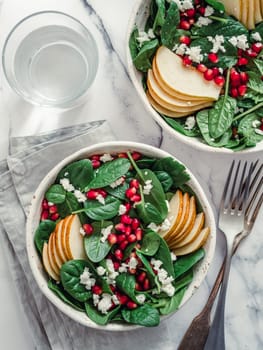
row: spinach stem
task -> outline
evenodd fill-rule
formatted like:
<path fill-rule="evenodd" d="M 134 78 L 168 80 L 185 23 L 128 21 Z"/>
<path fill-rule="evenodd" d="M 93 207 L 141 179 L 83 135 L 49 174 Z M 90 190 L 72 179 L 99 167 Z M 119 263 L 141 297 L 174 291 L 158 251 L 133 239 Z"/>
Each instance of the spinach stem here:
<path fill-rule="evenodd" d="M 226 99 L 228 96 L 229 89 L 230 79 L 230 67 L 227 72 L 226 81 L 225 87 L 224 100 L 224 104 L 226 100 Z"/>
<path fill-rule="evenodd" d="M 217 22 L 227 23 L 228 21 L 228 19 L 220 17 L 214 16 L 209 16 L 208 18 L 212 20 L 219 21 Z"/>
<path fill-rule="evenodd" d="M 248 114 L 252 113 L 253 112 L 262 107 L 263 107 L 263 102 L 260 103 L 244 112 L 236 116 L 233 120 L 234 121 L 238 120 L 247 115 Z"/>
<path fill-rule="evenodd" d="M 136 171 L 139 177 L 143 180 L 143 176 L 141 171 L 138 167 L 136 163 L 132 157 L 129 151 L 128 150 L 127 154 L 130 161 L 132 165 Z"/>

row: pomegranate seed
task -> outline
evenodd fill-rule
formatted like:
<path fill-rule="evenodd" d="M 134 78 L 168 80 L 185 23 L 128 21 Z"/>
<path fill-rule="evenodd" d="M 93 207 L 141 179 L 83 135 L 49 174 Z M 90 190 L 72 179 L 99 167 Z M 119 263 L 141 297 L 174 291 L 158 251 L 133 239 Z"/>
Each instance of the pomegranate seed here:
<path fill-rule="evenodd" d="M 184 66 L 190 66 L 192 64 L 192 60 L 187 56 L 184 56 L 182 60 Z"/>
<path fill-rule="evenodd" d="M 52 214 L 57 213 L 57 206 L 55 205 L 53 205 L 49 207 L 49 213 Z"/>
<path fill-rule="evenodd" d="M 209 53 L 208 55 L 208 59 L 211 61 L 209 62 L 216 63 L 219 61 L 218 55 L 215 53 Z"/>
<path fill-rule="evenodd" d="M 92 165 L 94 169 L 96 169 L 100 167 L 101 163 L 99 160 L 92 160 Z"/>
<path fill-rule="evenodd" d="M 137 161 L 137 160 L 141 159 L 142 155 L 141 157 L 141 153 L 137 152 L 133 152 L 132 155 L 133 160 Z"/>
<path fill-rule="evenodd" d="M 135 282 L 135 290 L 140 291 L 144 290 L 143 289 L 141 285 L 137 282 L 136 284 Z"/>
<path fill-rule="evenodd" d="M 131 199 L 131 197 L 135 195 L 137 191 L 135 187 L 130 187 L 132 188 L 128 188 L 125 192 L 126 197 L 130 199 Z"/>
<path fill-rule="evenodd" d="M 253 58 L 257 57 L 258 53 L 255 51 L 251 49 L 248 49 L 246 52 L 246 53 L 249 57 Z"/>
<path fill-rule="evenodd" d="M 239 57 L 243 55 L 244 51 L 242 49 L 238 48 L 238 55 Z"/>
<path fill-rule="evenodd" d="M 121 260 L 123 259 L 123 254 L 122 250 L 118 249 L 116 249 L 114 253 L 114 257 L 115 255 L 116 259 Z"/>
<path fill-rule="evenodd" d="M 137 308 L 137 304 L 136 303 L 132 301 L 128 301 L 126 305 L 128 309 L 133 309 Z"/>
<path fill-rule="evenodd" d="M 116 230 L 124 233 L 126 228 L 126 227 L 123 223 L 119 223 L 115 225 L 115 228 Z"/>
<path fill-rule="evenodd" d="M 129 243 L 128 240 L 125 240 L 121 242 L 119 246 L 122 251 L 125 250 L 125 249 Z M 120 261 L 122 259 L 121 257 Z"/>
<path fill-rule="evenodd" d="M 43 210 L 41 214 L 41 221 L 47 220 L 49 217 L 49 212 L 47 210 Z"/>
<path fill-rule="evenodd" d="M 145 278 L 144 282 L 143 280 L 143 288 L 144 290 L 148 290 L 150 287 L 150 282 L 148 278 Z"/>
<path fill-rule="evenodd" d="M 134 234 L 130 234 L 127 238 L 128 242 L 131 243 L 135 242 L 137 239 L 136 235 Z"/>
<path fill-rule="evenodd" d="M 88 199 L 95 200 L 97 197 L 99 193 L 98 191 L 94 190 L 89 190 L 86 194 L 86 196 Z"/>
<path fill-rule="evenodd" d="M 56 221 L 59 217 L 59 213 L 55 213 L 51 215 L 50 218 L 51 220 Z"/>
<path fill-rule="evenodd" d="M 241 72 L 240 74 L 240 78 L 241 82 L 245 84 L 246 83 L 248 82 L 249 78 L 248 74 L 245 72 Z"/>
<path fill-rule="evenodd" d="M 217 67 L 213 67 L 212 69 L 214 76 L 215 77 L 219 75 L 220 73 L 219 68 Z"/>
<path fill-rule="evenodd" d="M 87 235 L 91 235 L 93 231 L 93 228 L 91 224 L 86 223 L 86 224 L 83 225 L 83 228 L 85 232 Z"/>
<path fill-rule="evenodd" d="M 43 199 L 42 204 L 42 209 L 47 210 L 49 209 L 49 207 L 47 199 Z"/>
<path fill-rule="evenodd" d="M 128 258 L 130 261 L 131 256 L 132 257 L 137 259 L 138 258 L 136 252 L 134 252 L 134 251 L 130 253 L 130 258 Z"/>
<path fill-rule="evenodd" d="M 132 223 L 132 218 L 126 214 L 123 214 L 120 219 L 121 223 L 129 225 Z"/>
<path fill-rule="evenodd" d="M 92 155 L 91 158 L 91 160 L 94 160 L 99 161 L 100 159 L 100 155 Z"/>
<path fill-rule="evenodd" d="M 213 80 L 214 76 L 213 70 L 212 69 L 208 69 L 204 72 L 203 76 L 204 75 L 205 80 L 209 81 Z"/>
<path fill-rule="evenodd" d="M 238 136 L 238 131 L 236 127 L 233 127 L 232 130 L 232 137 L 235 138 Z"/>
<path fill-rule="evenodd" d="M 99 194 L 103 196 L 103 198 L 106 198 L 107 196 L 107 192 L 106 191 L 102 189 L 99 189 L 97 190 Z"/>
<path fill-rule="evenodd" d="M 193 18 L 195 16 L 196 12 L 194 8 L 186 10 L 186 14 L 188 17 Z"/>
<path fill-rule="evenodd" d="M 112 245 L 116 243 L 117 243 L 117 235 L 113 233 L 112 233 L 110 234 L 109 234 L 107 238 L 109 243 Z"/>
<path fill-rule="evenodd" d="M 96 285 L 92 286 L 92 292 L 97 295 L 101 295 L 102 293 L 102 289 L 99 285 Z"/>
<path fill-rule="evenodd" d="M 133 275 L 136 274 L 137 270 L 136 268 L 129 268 L 129 273 Z"/>
<path fill-rule="evenodd" d="M 128 158 L 128 157 L 127 153 L 119 153 L 118 156 L 118 158 Z"/>
<path fill-rule="evenodd" d="M 144 272 L 144 271 L 140 273 L 137 277 L 137 281 L 141 283 L 144 281 L 147 275 L 146 272 Z"/>
<path fill-rule="evenodd" d="M 120 266 L 120 263 L 116 261 L 114 261 L 113 264 L 115 270 L 118 270 Z M 114 287 L 114 286 L 113 285 L 113 287 Z M 111 289 L 112 289 L 112 288 L 111 287 Z"/>
<path fill-rule="evenodd" d="M 206 8 L 202 6 L 201 5 L 198 9 L 198 12 L 203 16 L 205 14 Z"/>
<path fill-rule="evenodd" d="M 126 215 L 128 213 L 131 208 L 131 204 L 130 203 L 126 203 L 124 204 L 126 208 Z"/>
<path fill-rule="evenodd" d="M 237 65 L 240 66 L 247 65 L 248 63 L 248 59 L 244 57 L 240 57 L 238 60 Z"/>
<path fill-rule="evenodd" d="M 260 53 L 263 47 L 263 44 L 259 42 L 255 43 L 253 43 L 251 47 L 254 52 L 259 53 Z"/>
<path fill-rule="evenodd" d="M 136 179 L 132 179 L 129 184 L 129 187 L 132 188 L 134 187 L 135 189 L 139 189 L 139 185 L 140 185 L 138 180 Z"/>
<path fill-rule="evenodd" d="M 200 3 L 200 0 L 194 0 L 194 4 L 197 5 L 201 4 Z"/>
<path fill-rule="evenodd" d="M 133 230 L 135 230 L 139 227 L 140 223 L 140 222 L 137 218 L 133 218 L 132 221 L 131 226 Z"/>
<path fill-rule="evenodd" d="M 141 196 L 139 194 L 135 194 L 129 199 L 133 202 L 140 202 L 141 200 Z"/>
<path fill-rule="evenodd" d="M 195 19 L 194 18 L 190 18 L 189 21 L 190 26 L 191 26 L 195 23 Z"/>
<path fill-rule="evenodd" d="M 247 90 L 247 86 L 245 85 L 240 85 L 238 88 L 238 92 L 239 96 L 244 96 L 245 95 Z"/>
<path fill-rule="evenodd" d="M 223 87 L 225 83 L 225 78 L 222 76 L 219 75 L 215 77 L 214 80 L 217 85 L 221 87 Z"/>
<path fill-rule="evenodd" d="M 126 295 L 120 294 L 118 295 L 117 295 L 120 305 L 124 305 L 128 303 L 129 299 Z"/>
<path fill-rule="evenodd" d="M 120 243 L 124 241 L 125 239 L 126 241 L 126 235 L 124 234 L 120 234 L 118 235 L 117 236 L 117 242 Z"/>
<path fill-rule="evenodd" d="M 206 72 L 208 68 L 203 64 L 198 64 L 197 66 L 197 70 L 202 73 Z"/>
<path fill-rule="evenodd" d="M 125 229 L 125 235 L 128 236 L 131 234 L 132 230 L 131 226 L 126 226 Z"/>
<path fill-rule="evenodd" d="M 191 38 L 188 36 L 182 35 L 179 40 L 180 42 L 181 43 L 186 45 L 189 46 L 191 42 Z"/>
<path fill-rule="evenodd" d="M 139 227 L 138 227 L 135 232 L 136 237 L 139 242 L 142 238 L 142 229 Z"/>
<path fill-rule="evenodd" d="M 233 98 L 237 98 L 239 94 L 237 88 L 232 88 L 230 92 L 230 93 Z"/>
<path fill-rule="evenodd" d="M 262 123 L 259 128 L 259 129 L 263 131 L 263 123 Z"/>
<path fill-rule="evenodd" d="M 186 20 L 181 20 L 179 26 L 180 29 L 189 30 L 191 26 L 189 22 Z"/>
<path fill-rule="evenodd" d="M 236 82 L 238 82 L 239 84 L 240 80 L 240 75 L 235 69 L 231 69 L 230 75 L 230 79 L 231 83 Z"/>

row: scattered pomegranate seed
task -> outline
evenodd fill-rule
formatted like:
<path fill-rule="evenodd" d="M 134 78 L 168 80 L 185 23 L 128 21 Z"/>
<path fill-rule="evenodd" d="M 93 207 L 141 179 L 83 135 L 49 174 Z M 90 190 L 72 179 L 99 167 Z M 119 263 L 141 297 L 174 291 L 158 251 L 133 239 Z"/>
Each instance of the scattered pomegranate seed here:
<path fill-rule="evenodd" d="M 203 16 L 205 14 L 206 8 L 203 6 L 201 6 L 198 8 L 198 12 Z"/>
<path fill-rule="evenodd" d="M 196 12 L 197 11 L 193 8 L 191 9 L 186 10 L 186 15 L 191 18 L 193 18 L 195 16 Z"/>
<path fill-rule="evenodd" d="M 93 294 L 100 295 L 102 294 L 102 288 L 98 285 L 94 285 L 93 287 L 92 285 L 92 290 Z"/>
<path fill-rule="evenodd" d="M 123 240 L 125 241 L 121 242 L 119 246 L 122 251 L 125 250 L 125 249 L 129 243 L 128 240 Z M 120 261 L 122 259 L 121 257 Z"/>
<path fill-rule="evenodd" d="M 118 294 L 120 295 L 117 295 L 120 305 L 124 305 L 128 303 L 129 299 L 126 295 L 122 294 Z"/>
<path fill-rule="evenodd" d="M 237 88 L 232 88 L 230 92 L 230 94 L 233 98 L 237 98 L 239 94 Z"/>
<path fill-rule="evenodd" d="M 198 64 L 197 66 L 197 70 L 202 73 L 206 72 L 208 68 L 203 64 Z"/>
<path fill-rule="evenodd" d="M 126 305 L 128 309 L 133 309 L 137 308 L 137 304 L 136 303 L 132 301 L 128 301 Z"/>
<path fill-rule="evenodd" d="M 257 57 L 258 53 L 255 51 L 251 49 L 248 49 L 246 52 L 246 53 L 249 57 L 253 58 Z"/>
<path fill-rule="evenodd" d="M 260 53 L 263 47 L 263 44 L 259 42 L 255 43 L 253 43 L 251 47 L 254 52 L 259 53 Z"/>
<path fill-rule="evenodd" d="M 221 87 L 223 87 L 225 83 L 225 78 L 223 76 L 219 75 L 215 77 L 214 80 L 217 85 Z"/>
<path fill-rule="evenodd" d="M 126 240 L 126 235 L 124 234 L 121 234 L 117 235 L 117 242 L 120 243 L 125 240 Z"/>
<path fill-rule="evenodd" d="M 192 64 L 192 60 L 187 56 L 184 56 L 182 60 L 184 66 L 190 66 Z"/>
<path fill-rule="evenodd" d="M 211 61 L 209 62 L 216 63 L 219 61 L 218 55 L 215 53 L 209 53 L 208 55 L 208 59 Z"/>
<path fill-rule="evenodd" d="M 99 194 L 103 196 L 103 198 L 106 198 L 107 196 L 107 192 L 106 191 L 102 189 L 99 189 L 97 190 Z"/>
<path fill-rule="evenodd" d="M 180 42 L 181 43 L 186 45 L 189 46 L 191 42 L 191 38 L 189 36 L 183 35 L 182 35 L 179 40 Z"/>
<path fill-rule="evenodd" d="M 135 187 L 130 187 L 132 188 L 128 188 L 125 192 L 126 197 L 130 199 L 131 199 L 131 197 L 135 195 L 137 191 Z"/>
<path fill-rule="evenodd" d="M 185 20 L 181 20 L 179 26 L 180 29 L 189 30 L 191 26 L 189 22 L 190 21 Z"/>
<path fill-rule="evenodd" d="M 134 251 L 130 253 L 130 258 L 127 258 L 130 260 L 131 257 L 138 259 L 137 255 L 135 251 Z"/>
<path fill-rule="evenodd" d="M 135 285 L 135 290 L 140 291 L 144 290 L 143 289 L 141 285 L 139 284 L 141 283 L 136 282 Z"/>
<path fill-rule="evenodd" d="M 238 72 L 233 68 L 234 69 L 231 69 L 230 75 L 230 79 L 231 83 L 236 82 L 238 82 L 239 84 L 240 80 L 240 76 Z"/>
<path fill-rule="evenodd" d="M 93 228 L 91 224 L 86 223 L 86 224 L 83 225 L 83 228 L 85 232 L 87 235 L 91 235 L 93 232 Z"/>
<path fill-rule="evenodd" d="M 129 268 L 129 273 L 133 275 L 135 275 L 137 271 L 137 269 L 135 268 Z"/>
<path fill-rule="evenodd" d="M 212 69 L 214 77 L 219 76 L 220 72 L 218 67 L 213 67 Z"/>
<path fill-rule="evenodd" d="M 59 213 L 55 213 L 51 215 L 50 218 L 50 219 L 54 221 L 58 220 L 59 216 Z"/>
<path fill-rule="evenodd" d="M 240 75 L 240 79 L 242 83 L 247 83 L 249 79 L 249 77 L 247 73 L 245 72 L 241 72 Z"/>
<path fill-rule="evenodd" d="M 120 218 L 120 222 L 124 224 L 129 225 L 132 223 L 132 219 L 129 215 L 125 214 L 123 214 Z"/>
<path fill-rule="evenodd" d="M 120 263 L 116 261 L 114 261 L 113 264 L 115 270 L 118 270 L 120 266 Z M 111 287 L 111 289 L 112 289 L 112 288 Z"/>
<path fill-rule="evenodd" d="M 137 161 L 137 160 L 141 159 L 142 156 L 141 153 L 137 152 L 133 152 L 132 155 L 133 160 Z"/>
<path fill-rule="evenodd" d="M 41 214 L 41 221 L 47 220 L 49 217 L 49 212 L 47 210 L 43 210 Z"/>
<path fill-rule="evenodd" d="M 131 226 L 133 230 L 135 230 L 139 227 L 140 223 L 140 222 L 137 218 L 133 218 L 132 221 Z"/>
<path fill-rule="evenodd" d="M 99 193 L 98 191 L 94 190 L 89 190 L 86 194 L 86 196 L 87 198 L 92 200 L 96 199 Z"/>
<path fill-rule="evenodd" d="M 122 260 L 123 258 L 123 253 L 121 249 L 116 249 L 114 253 L 114 257 L 115 256 L 117 260 Z"/>
<path fill-rule="evenodd" d="M 247 90 L 247 86 L 245 85 L 240 85 L 238 88 L 239 97 L 240 96 L 244 96 L 245 95 Z"/>
<path fill-rule="evenodd" d="M 116 288 L 114 285 L 111 284 L 109 285 L 112 292 L 115 292 Z"/>
<path fill-rule="evenodd" d="M 113 233 L 110 233 L 107 238 L 109 243 L 112 245 L 116 243 L 117 243 L 117 235 Z"/>
<path fill-rule="evenodd" d="M 237 62 L 237 65 L 240 66 L 247 65 L 248 63 L 248 59 L 244 57 L 240 57 Z"/>
<path fill-rule="evenodd" d="M 116 230 L 124 233 L 126 228 L 126 227 L 123 223 L 119 223 L 115 225 L 115 228 Z"/>
<path fill-rule="evenodd" d="M 92 155 L 91 158 L 91 160 L 94 160 L 99 161 L 100 159 L 100 155 Z"/>
<path fill-rule="evenodd" d="M 128 242 L 131 243 L 135 242 L 137 239 L 136 235 L 134 234 L 130 234 L 127 238 Z"/>
<path fill-rule="evenodd" d="M 94 169 L 96 169 L 100 167 L 101 163 L 99 160 L 92 160 L 92 165 Z"/>
<path fill-rule="evenodd" d="M 140 184 L 138 180 L 136 179 L 132 179 L 129 184 L 129 187 L 132 188 L 134 187 L 135 189 L 139 189 Z"/>
<path fill-rule="evenodd" d="M 144 281 L 147 275 L 146 272 L 142 271 L 137 277 L 137 281 L 141 283 Z"/>
<path fill-rule="evenodd" d="M 238 133 L 238 131 L 236 127 L 232 127 L 232 137 L 235 138 L 237 137 Z"/>
<path fill-rule="evenodd" d="M 263 123 L 262 123 L 259 128 L 259 129 L 263 131 Z"/>
<path fill-rule="evenodd" d="M 209 81 L 213 80 L 214 76 L 213 70 L 211 69 L 207 69 L 204 73 L 204 78 L 208 81 Z"/>
<path fill-rule="evenodd" d="M 195 19 L 194 18 L 190 18 L 189 21 L 190 26 L 191 26 L 195 23 Z"/>
<path fill-rule="evenodd" d="M 138 227 L 135 232 L 136 237 L 139 242 L 142 238 L 142 229 L 139 227 Z"/>
<path fill-rule="evenodd" d="M 127 153 L 119 153 L 118 156 L 118 158 L 128 158 L 128 157 Z"/>
<path fill-rule="evenodd" d="M 129 199 L 133 202 L 140 202 L 141 200 L 141 196 L 139 194 L 135 194 Z"/>
<path fill-rule="evenodd" d="M 238 55 L 239 57 L 243 55 L 244 51 L 242 49 L 238 48 Z"/>
<path fill-rule="evenodd" d="M 49 207 L 47 199 L 43 199 L 42 204 L 42 209 L 47 210 L 49 209 Z"/>
<path fill-rule="evenodd" d="M 148 290 L 150 287 L 150 282 L 148 278 L 145 278 L 144 282 L 143 280 L 143 288 L 144 290 Z"/>
<path fill-rule="evenodd" d="M 52 214 L 57 213 L 57 206 L 55 205 L 53 205 L 49 207 L 49 213 Z"/>
<path fill-rule="evenodd" d="M 131 208 L 131 204 L 128 202 L 124 204 L 126 208 L 126 215 L 128 213 Z"/>

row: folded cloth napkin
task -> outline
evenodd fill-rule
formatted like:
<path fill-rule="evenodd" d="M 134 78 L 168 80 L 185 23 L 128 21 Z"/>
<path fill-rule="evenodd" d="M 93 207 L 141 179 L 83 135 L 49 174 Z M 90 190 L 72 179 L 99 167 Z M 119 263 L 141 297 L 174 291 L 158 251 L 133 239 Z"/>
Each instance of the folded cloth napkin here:
<path fill-rule="evenodd" d="M 32 275 L 27 257 L 25 235 L 26 218 L 31 200 L 34 192 L 45 174 L 58 163 L 61 159 L 83 147 L 96 143 L 101 140 L 106 141 L 114 140 L 115 138 L 106 121 L 97 121 L 57 130 L 47 133 L 34 136 L 10 138 L 10 155 L 7 160 L 0 163 L 0 234 L 4 244 L 10 271 L 15 283 L 19 297 L 31 330 L 33 341 L 36 349 L 46 349 L 65 350 L 69 349 L 80 350 L 87 348 L 91 350 L 99 350 L 112 349 L 116 350 L 145 349 L 157 350 L 161 347 L 166 350 L 173 349 L 170 336 L 165 321 L 160 325 L 157 333 L 155 329 L 141 329 L 129 332 L 113 333 L 99 331 L 85 327 L 70 319 L 49 302 L 41 292 Z"/>

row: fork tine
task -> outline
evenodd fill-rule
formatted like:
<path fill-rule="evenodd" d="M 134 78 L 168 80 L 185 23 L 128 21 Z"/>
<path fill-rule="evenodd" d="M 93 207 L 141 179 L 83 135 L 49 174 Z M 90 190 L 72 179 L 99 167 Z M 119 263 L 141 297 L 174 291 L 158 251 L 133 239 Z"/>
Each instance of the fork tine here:
<path fill-rule="evenodd" d="M 230 195 L 229 200 L 229 209 L 233 209 L 235 206 L 235 199 L 234 201 L 235 197 L 234 196 L 236 185 L 237 180 L 240 167 L 241 161 L 239 161 L 237 166 L 233 182 Z"/>
<path fill-rule="evenodd" d="M 261 177 L 261 179 L 258 184 L 257 187 L 254 192 L 251 198 L 247 207 L 245 215 L 246 215 L 246 220 L 250 214 L 251 211 L 256 199 L 259 192 L 263 184 L 263 177 Z M 259 210 L 262 203 L 263 198 L 263 194 L 262 192 L 261 196 L 258 201 L 255 208 L 253 213 L 252 216 L 251 220 L 255 220 L 255 216 L 256 216 Z"/>
<path fill-rule="evenodd" d="M 235 198 L 238 204 L 238 209 L 241 209 L 242 199 L 242 195 L 244 196 L 245 192 L 246 194 L 247 184 L 247 177 L 245 181 L 244 180 L 247 167 L 247 162 L 245 162 L 241 176 L 240 180 L 239 185 L 238 191 L 237 198 Z M 244 182 L 244 191 L 242 191 L 243 184 Z M 234 201 L 233 206 L 234 208 L 235 202 L 235 201 Z"/>
<path fill-rule="evenodd" d="M 228 174 L 225 184 L 221 200 L 220 209 L 221 211 L 225 208 L 226 196 L 232 175 L 233 169 L 235 164 L 235 160 L 233 160 L 230 168 Z"/>
<path fill-rule="evenodd" d="M 250 191 L 250 183 L 253 170 L 253 164 L 252 162 L 249 168 L 248 174 L 245 181 L 245 188 L 243 193 L 243 197 L 241 194 L 240 199 L 240 204 L 239 209 L 240 209 L 244 212 L 246 210 L 246 206 Z"/>

